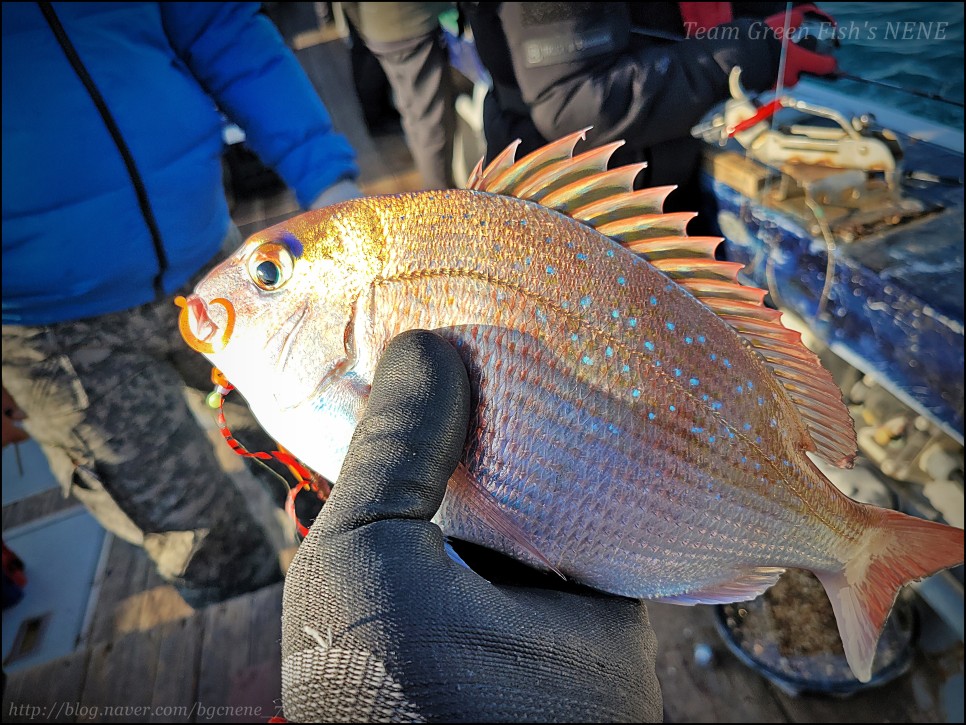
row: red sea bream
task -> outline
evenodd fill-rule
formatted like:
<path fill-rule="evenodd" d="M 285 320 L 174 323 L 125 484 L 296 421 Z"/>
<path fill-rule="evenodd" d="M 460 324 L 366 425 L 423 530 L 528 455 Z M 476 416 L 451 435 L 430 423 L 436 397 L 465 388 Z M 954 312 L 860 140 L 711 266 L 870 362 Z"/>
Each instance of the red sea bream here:
<path fill-rule="evenodd" d="M 514 163 L 512 146 L 463 190 L 433 191 L 355 200 L 300 216 L 255 235 L 204 279 L 183 305 L 181 332 L 238 388 L 268 432 L 312 469 L 335 481 L 382 351 L 392 337 L 408 329 L 432 329 L 456 345 L 470 373 L 475 405 L 465 452 L 436 519 L 446 533 L 496 549 L 608 593 L 687 604 L 753 599 L 774 583 L 786 566 L 813 571 L 831 598 L 849 662 L 859 680 L 869 680 L 878 636 L 902 585 L 963 561 L 963 530 L 855 502 L 842 494 L 821 474 L 807 452 L 848 467 L 856 450 L 851 418 L 829 373 L 762 301 L 764 292 L 735 282 L 740 265 L 714 260 L 718 239 L 686 237 L 685 228 L 692 215 L 660 212 L 670 188 L 630 191 L 639 166 L 606 169 L 616 143 L 573 156 L 580 134 L 573 134 Z"/>

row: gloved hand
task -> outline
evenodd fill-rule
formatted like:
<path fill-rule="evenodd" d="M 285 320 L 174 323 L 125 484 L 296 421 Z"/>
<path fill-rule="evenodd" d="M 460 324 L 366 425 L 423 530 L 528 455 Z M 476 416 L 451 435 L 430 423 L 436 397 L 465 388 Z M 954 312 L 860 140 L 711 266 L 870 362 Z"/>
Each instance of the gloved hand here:
<path fill-rule="evenodd" d="M 790 12 L 788 32 L 787 53 L 782 83 L 784 87 L 789 88 L 797 84 L 803 72 L 821 76 L 834 74 L 837 70 L 837 62 L 834 56 L 829 53 L 832 43 L 820 42 L 834 37 L 835 20 L 825 12 L 810 4 L 794 6 Z M 764 21 L 769 27 L 776 38 L 782 41 L 785 32 L 786 12 L 780 12 L 768 17 Z M 798 43 L 792 41 L 804 22 L 814 23 L 816 32 L 801 38 Z"/>
<path fill-rule="evenodd" d="M 460 459 L 467 430 L 470 396 L 466 370 L 454 348 L 433 333 L 413 330 L 392 341 L 377 369 L 366 413 L 359 424 L 335 489 L 292 562 L 284 588 L 282 641 L 282 694 L 285 717 L 299 721 L 660 721 L 663 707 L 654 665 L 656 644 L 643 603 L 571 586 L 486 551 L 463 548 L 459 552 L 469 562 L 489 562 L 486 579 L 448 557 L 440 529 L 430 521 L 443 498 L 447 480 Z"/>

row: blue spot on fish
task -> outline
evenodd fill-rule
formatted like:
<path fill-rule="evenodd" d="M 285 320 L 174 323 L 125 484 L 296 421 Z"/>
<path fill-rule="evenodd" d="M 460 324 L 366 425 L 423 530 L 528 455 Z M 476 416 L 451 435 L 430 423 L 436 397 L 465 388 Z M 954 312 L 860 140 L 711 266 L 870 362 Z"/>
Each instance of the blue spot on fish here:
<path fill-rule="evenodd" d="M 712 403 L 712 409 L 716 411 L 721 409 L 722 407 L 722 403 L 718 401 L 716 401 Z"/>
<path fill-rule="evenodd" d="M 289 251 L 294 258 L 300 258 L 304 252 L 304 248 L 302 244 L 295 235 L 287 231 L 283 231 L 280 236 L 280 241 Z"/>
<path fill-rule="evenodd" d="M 743 424 L 743 428 L 746 432 L 747 431 L 751 430 L 752 427 L 750 423 L 747 422 Z"/>
<path fill-rule="evenodd" d="M 525 258 L 525 265 L 527 266 L 531 265 L 532 261 L 532 258 L 529 256 Z"/>
<path fill-rule="evenodd" d="M 589 356 L 585 355 L 582 359 L 583 364 L 592 365 L 593 363 L 593 359 Z"/>
<path fill-rule="evenodd" d="M 709 443 L 715 443 L 716 439 L 716 437 L 712 435 L 713 436 L 709 436 Z"/>
<path fill-rule="evenodd" d="M 592 302 L 591 296 L 587 296 L 583 297 L 580 301 L 581 306 L 585 307 L 585 308 L 590 306 Z"/>
<path fill-rule="evenodd" d="M 655 349 L 654 343 L 650 341 L 645 341 L 644 346 L 647 350 L 652 351 Z"/>
<path fill-rule="evenodd" d="M 682 375 L 682 371 L 679 369 L 675 368 L 674 371 L 674 373 L 676 377 L 680 377 Z"/>
<path fill-rule="evenodd" d="M 578 253 L 575 255 L 577 260 L 582 261 L 586 261 L 588 258 L 586 254 L 584 253 Z M 548 240 L 549 242 L 549 237 Z"/>
<path fill-rule="evenodd" d="M 695 386 L 699 385 L 699 379 L 692 377 L 689 381 L 690 385 Z"/>
<path fill-rule="evenodd" d="M 656 414 L 652 412 L 649 412 L 648 414 L 648 418 L 649 420 L 653 420 L 656 418 Z"/>
<path fill-rule="evenodd" d="M 724 366 L 727 368 L 731 368 L 732 366 L 730 362 L 726 357 L 723 361 Z"/>
<path fill-rule="evenodd" d="M 628 319 L 628 325 L 634 329 L 637 325 L 637 319 L 633 317 L 632 317 Z"/>
<path fill-rule="evenodd" d="M 693 340 L 693 338 L 689 336 L 684 337 L 686 344 L 692 344 Z"/>
<path fill-rule="evenodd" d="M 614 251 L 609 249 L 606 253 L 608 257 L 613 257 L 614 255 Z"/>
<path fill-rule="evenodd" d="M 542 310 L 538 308 L 535 313 L 538 322 L 542 324 L 546 324 L 548 320 L 547 314 Z"/>
<path fill-rule="evenodd" d="M 709 355 L 711 361 L 715 361 L 717 358 L 716 354 L 715 353 L 711 353 L 710 356 Z"/>
<path fill-rule="evenodd" d="M 623 364 L 621 370 L 624 374 L 630 372 L 630 368 L 627 364 Z"/>
<path fill-rule="evenodd" d="M 632 396 L 635 398 L 639 398 L 641 393 L 640 394 L 640 390 L 635 388 L 632 392 Z"/>
<path fill-rule="evenodd" d="M 669 410 L 673 412 L 677 409 L 676 408 L 673 404 L 671 405 L 669 405 Z"/>
<path fill-rule="evenodd" d="M 666 326 L 669 331 L 673 331 L 675 328 L 675 324 L 672 322 L 668 322 L 667 321 Z"/>
<path fill-rule="evenodd" d="M 704 431 L 704 427 L 694 426 L 690 429 L 692 433 L 701 433 Z"/>
<path fill-rule="evenodd" d="M 620 316 L 620 312 L 617 310 L 613 310 L 611 314 L 614 319 L 618 319 Z"/>
<path fill-rule="evenodd" d="M 617 281 L 619 285 L 626 285 L 626 281 L 624 277 L 623 278 L 622 276 L 617 278 Z"/>
<path fill-rule="evenodd" d="M 605 350 L 605 355 L 608 357 L 613 357 L 614 352 L 612 348 L 609 345 Z"/>
<path fill-rule="evenodd" d="M 655 296 L 651 296 L 649 301 L 652 306 L 656 306 L 657 304 L 657 299 Z"/>
<path fill-rule="evenodd" d="M 556 269 L 555 271 L 554 267 L 548 265 L 546 269 L 548 275 L 555 275 L 556 273 Z"/>

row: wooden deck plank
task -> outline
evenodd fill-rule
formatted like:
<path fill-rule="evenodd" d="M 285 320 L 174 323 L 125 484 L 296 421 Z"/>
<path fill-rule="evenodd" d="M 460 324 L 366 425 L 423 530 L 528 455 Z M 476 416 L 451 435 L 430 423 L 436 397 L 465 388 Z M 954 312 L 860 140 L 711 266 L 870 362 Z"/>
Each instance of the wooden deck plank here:
<path fill-rule="evenodd" d="M 66 722 L 85 721 L 79 710 L 88 664 L 89 654 L 88 650 L 80 650 L 65 657 L 8 675 L 3 695 L 3 722 Z"/>
<path fill-rule="evenodd" d="M 225 708 L 233 705 L 232 699 L 236 680 L 245 673 L 250 664 L 250 632 L 252 609 L 252 595 L 235 598 L 206 608 L 201 614 L 204 624 L 199 671 L 198 700 L 201 708 Z M 196 722 L 232 722 L 232 718 L 226 714 L 196 717 Z"/>
<path fill-rule="evenodd" d="M 649 602 L 648 609 L 653 627 L 659 641 L 658 674 L 662 684 L 667 722 L 834 722 L 838 723 L 947 722 L 936 683 L 946 680 L 932 659 L 918 652 L 909 673 L 884 686 L 856 693 L 846 698 L 819 694 L 790 694 L 768 681 L 729 652 L 714 626 L 712 607 L 685 607 Z M 713 663 L 703 668 L 694 661 L 694 646 L 700 643 L 710 646 L 714 654 Z"/>
<path fill-rule="evenodd" d="M 818 722 L 860 723 L 889 722 L 922 723 L 949 722 L 942 711 L 939 694 L 933 687 L 942 679 L 935 667 L 922 653 L 917 653 L 908 673 L 885 685 L 853 694 L 846 698 L 812 695 L 791 696 L 775 688 L 775 695 L 789 716 L 789 721 L 799 723 Z"/>
<path fill-rule="evenodd" d="M 151 716 L 151 697 L 156 677 L 161 635 L 159 629 L 142 632 L 135 632 L 110 642 L 103 642 L 92 647 L 80 705 L 87 708 L 88 717 L 83 720 L 91 722 L 143 722 Z"/>
<path fill-rule="evenodd" d="M 124 633 L 137 630 L 143 604 L 138 595 L 144 591 L 154 565 L 142 549 L 115 537 L 112 542 L 91 625 L 88 641 L 91 645 L 108 641 Z"/>
<path fill-rule="evenodd" d="M 257 591 L 251 598 L 251 612 L 249 666 L 236 679 L 232 700 L 234 704 L 251 708 L 250 712 L 263 719 L 281 714 L 281 636 L 282 594 L 283 584 L 279 584 Z"/>
<path fill-rule="evenodd" d="M 158 652 L 158 662 L 153 691 L 151 695 L 152 714 L 150 720 L 154 722 L 188 722 L 198 701 L 198 685 L 204 620 L 201 612 L 191 617 L 166 623 L 159 627 L 160 642 Z"/>
<path fill-rule="evenodd" d="M 787 722 L 787 717 L 765 682 L 725 651 L 715 630 L 710 607 L 687 607 L 665 604 L 647 603 L 652 627 L 658 638 L 658 674 L 664 697 L 665 718 L 666 722 Z M 697 644 L 709 644 L 716 653 L 713 665 L 701 668 L 694 662 L 694 649 Z"/>
<path fill-rule="evenodd" d="M 74 498 L 64 496 L 60 488 L 55 488 L 39 493 L 3 506 L 2 511 L 2 526 L 5 531 L 37 519 L 71 508 L 82 505 Z"/>

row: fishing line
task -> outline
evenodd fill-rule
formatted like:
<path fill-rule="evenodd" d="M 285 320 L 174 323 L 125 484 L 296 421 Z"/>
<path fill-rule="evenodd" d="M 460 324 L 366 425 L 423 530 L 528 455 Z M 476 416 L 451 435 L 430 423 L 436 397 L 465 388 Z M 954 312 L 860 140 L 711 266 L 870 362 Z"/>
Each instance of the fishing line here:
<path fill-rule="evenodd" d="M 834 277 L 835 267 L 835 258 L 837 247 L 823 209 L 812 196 L 807 186 L 804 188 L 806 205 L 810 208 L 817 221 L 827 246 L 827 259 L 825 277 L 823 287 L 816 311 L 816 318 L 820 318 L 825 311 L 829 298 Z"/>
<path fill-rule="evenodd" d="M 964 103 L 931 92 L 919 91 L 894 84 L 882 81 L 865 78 L 853 74 L 837 71 L 832 76 L 821 76 L 816 74 L 805 72 L 803 73 L 815 77 L 828 79 L 828 78 L 848 80 L 882 87 L 901 92 L 929 100 L 941 102 L 960 108 L 964 108 Z"/>

